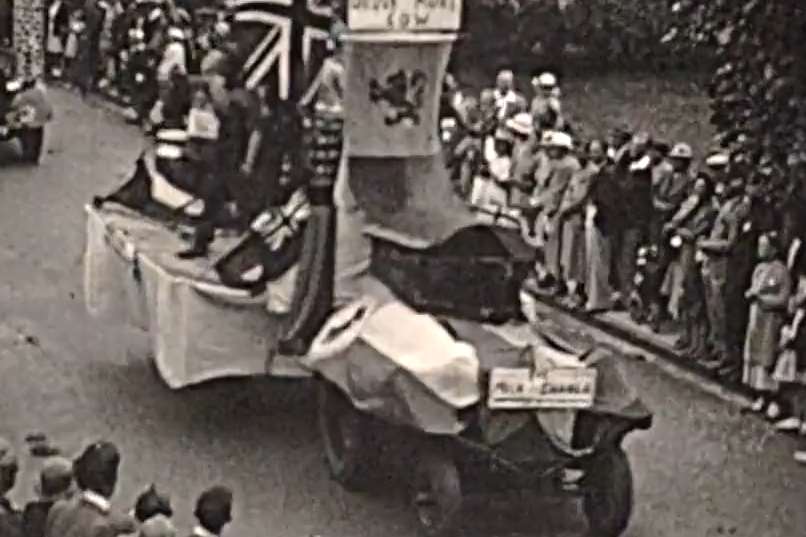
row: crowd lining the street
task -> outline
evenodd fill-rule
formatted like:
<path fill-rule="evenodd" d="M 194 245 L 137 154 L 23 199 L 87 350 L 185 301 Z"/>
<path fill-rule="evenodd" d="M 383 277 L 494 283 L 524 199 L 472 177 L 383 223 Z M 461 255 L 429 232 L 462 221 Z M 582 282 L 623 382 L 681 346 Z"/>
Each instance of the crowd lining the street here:
<path fill-rule="evenodd" d="M 711 148 L 700 163 L 695 160 L 693 148 L 682 140 L 667 144 L 644 132 L 632 132 L 626 127 L 614 129 L 604 137 L 579 140 L 564 115 L 560 87 L 554 73 L 538 73 L 532 80 L 532 101 L 516 90 L 512 71 L 501 71 L 494 88 L 482 91 L 478 98 L 449 90 L 445 103 L 458 112 L 447 115 L 445 140 L 454 139 L 447 157 L 458 190 L 486 218 L 521 228 L 540 253 L 531 290 L 591 314 L 627 309 L 635 322 L 649 325 L 655 332 L 672 328 L 679 333 L 675 349 L 727 381 L 741 381 L 758 396 L 752 408 L 776 423 L 776 429 L 806 434 L 806 331 L 800 328 L 806 308 L 806 264 L 803 252 L 806 227 L 802 190 L 795 188 L 783 205 L 773 204 L 763 191 L 763 175 L 746 166 L 746 155 L 720 147 Z M 799 170 L 792 170 L 794 181 L 800 181 Z"/>
<path fill-rule="evenodd" d="M 153 485 L 139 495 L 132 510 L 127 513 L 116 510 L 111 503 L 117 484 L 121 457 L 119 449 L 111 442 L 99 441 L 87 446 L 73 462 L 59 454 L 55 448 L 37 442 L 31 446 L 33 454 L 45 453 L 42 448 L 48 450 L 35 485 L 36 497 L 19 509 L 8 497 L 17 484 L 19 461 L 15 449 L 8 440 L 0 437 L 0 537 L 114 537 L 119 536 L 156 537 L 175 537 L 179 534 L 172 521 L 173 512 L 170 499 Z M 202 492 L 197 500 L 194 512 L 197 524 L 188 535 L 192 537 L 217 537 L 232 520 L 233 494 L 227 487 L 216 485 Z"/>
<path fill-rule="evenodd" d="M 457 191 L 486 219 L 520 228 L 539 254 L 534 277 L 528 282 L 532 292 L 547 295 L 590 314 L 627 308 L 633 319 L 658 331 L 672 328 L 680 333 L 675 349 L 725 380 L 743 383 L 758 396 L 752 409 L 775 421 L 778 429 L 806 434 L 806 331 L 800 327 L 806 313 L 805 188 L 794 189 L 786 204 L 772 204 L 764 193 L 763 174 L 750 168 L 745 154 L 721 147 L 710 148 L 699 163 L 686 141 L 665 142 L 625 126 L 583 141 L 564 115 L 559 81 L 552 72 L 537 73 L 533 79 L 531 101 L 516 88 L 512 71 L 501 71 L 494 86 L 475 96 L 463 95 L 450 75 L 445 80 L 442 111 L 446 159 Z M 214 178 L 252 175 L 260 140 L 280 132 L 260 121 L 244 129 L 251 115 L 246 104 L 238 115 L 237 99 L 230 95 L 225 113 L 219 105 L 225 86 L 189 85 L 187 75 L 218 72 L 232 52 L 227 11 L 222 8 L 201 12 L 181 7 L 172 0 L 89 0 L 77 4 L 64 0 L 52 0 L 48 11 L 47 72 L 51 78 L 65 80 L 83 92 L 103 91 L 128 103 L 130 119 L 146 126 L 186 129 L 195 146 L 202 182 L 210 182 L 210 192 L 236 183 Z M 337 41 L 319 87 L 318 100 L 329 107 L 341 99 L 339 47 Z M 185 257 L 204 256 L 213 229 L 199 230 Z M 278 105 L 256 90 L 263 120 L 271 115 L 266 109 Z M 210 194 L 209 199 L 231 197 L 248 204 L 236 193 Z M 793 170 L 793 181 L 800 181 L 800 170 Z M 798 459 L 806 462 L 806 452 L 797 452 Z M 252 199 L 272 198 L 265 193 Z"/>

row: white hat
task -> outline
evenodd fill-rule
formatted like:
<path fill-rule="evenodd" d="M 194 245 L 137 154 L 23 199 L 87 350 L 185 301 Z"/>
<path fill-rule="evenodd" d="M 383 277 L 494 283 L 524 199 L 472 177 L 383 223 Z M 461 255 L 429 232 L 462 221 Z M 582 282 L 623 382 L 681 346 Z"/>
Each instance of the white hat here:
<path fill-rule="evenodd" d="M 558 131 L 548 131 L 544 133 L 542 144 L 547 147 L 554 147 L 572 150 L 573 148 L 573 139 L 569 134 Z"/>
<path fill-rule="evenodd" d="M 231 29 L 229 24 L 225 21 L 218 21 L 214 27 L 215 31 L 218 35 L 225 36 L 229 35 Z"/>
<path fill-rule="evenodd" d="M 721 152 L 715 153 L 707 157 L 706 161 L 706 165 L 710 167 L 723 167 L 729 165 L 730 157 L 727 153 Z"/>
<path fill-rule="evenodd" d="M 172 27 L 168 29 L 167 34 L 169 38 L 177 40 L 185 40 L 185 35 L 184 31 L 176 27 Z"/>
<path fill-rule="evenodd" d="M 546 72 L 532 79 L 532 84 L 543 87 L 552 88 L 556 86 L 558 82 L 556 76 L 552 73 Z"/>
<path fill-rule="evenodd" d="M 186 131 L 182 129 L 161 129 L 156 133 L 156 138 L 159 142 L 176 143 L 182 143 L 188 141 L 189 137 Z"/>
<path fill-rule="evenodd" d="M 693 151 L 690 145 L 683 143 L 676 143 L 669 153 L 669 158 L 689 159 L 693 159 Z"/>
<path fill-rule="evenodd" d="M 532 117 L 529 113 L 523 112 L 517 114 L 512 118 L 508 119 L 506 122 L 506 127 L 517 134 L 528 136 L 533 133 L 533 121 Z"/>

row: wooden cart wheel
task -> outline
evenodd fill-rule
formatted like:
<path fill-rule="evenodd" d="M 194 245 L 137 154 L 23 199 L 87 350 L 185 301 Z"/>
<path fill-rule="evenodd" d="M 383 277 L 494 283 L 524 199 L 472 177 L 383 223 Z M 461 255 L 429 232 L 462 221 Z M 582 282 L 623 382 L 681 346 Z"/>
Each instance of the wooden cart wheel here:
<path fill-rule="evenodd" d="M 618 537 L 626 530 L 632 513 L 633 501 L 633 481 L 632 474 L 627 456 L 621 447 L 617 447 L 599 455 L 590 462 L 585 479 L 585 494 L 583 500 L 583 507 L 588 520 L 591 537 Z"/>
<path fill-rule="evenodd" d="M 317 403 L 318 425 L 324 448 L 325 456 L 332 478 L 349 490 L 360 490 L 366 483 L 373 454 L 368 440 L 367 422 L 336 387 L 324 380 L 317 382 Z"/>
<path fill-rule="evenodd" d="M 415 476 L 413 502 L 424 534 L 428 537 L 449 537 L 455 535 L 459 528 L 459 519 L 462 503 L 462 494 L 460 477 L 456 464 L 446 453 L 438 450 L 424 454 L 419 462 Z"/>

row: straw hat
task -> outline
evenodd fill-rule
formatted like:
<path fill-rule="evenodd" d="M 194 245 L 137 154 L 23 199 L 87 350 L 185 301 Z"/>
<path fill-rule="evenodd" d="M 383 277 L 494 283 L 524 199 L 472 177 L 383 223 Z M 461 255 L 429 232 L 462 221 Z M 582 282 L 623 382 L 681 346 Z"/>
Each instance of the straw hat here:
<path fill-rule="evenodd" d="M 506 127 L 513 132 L 525 136 L 531 135 L 533 131 L 533 118 L 529 113 L 523 112 L 516 115 L 506 121 Z"/>
<path fill-rule="evenodd" d="M 557 86 L 558 82 L 556 77 L 553 73 L 545 72 L 532 79 L 532 84 L 539 87 L 546 88 L 553 88 Z"/>
<path fill-rule="evenodd" d="M 685 159 L 689 160 L 693 158 L 693 151 L 690 145 L 685 143 L 676 143 L 673 147 L 669 153 L 669 158 Z"/>
<path fill-rule="evenodd" d="M 560 148 L 569 150 L 573 150 L 573 139 L 569 134 L 558 131 L 546 131 L 541 142 L 544 147 L 551 147 Z"/>

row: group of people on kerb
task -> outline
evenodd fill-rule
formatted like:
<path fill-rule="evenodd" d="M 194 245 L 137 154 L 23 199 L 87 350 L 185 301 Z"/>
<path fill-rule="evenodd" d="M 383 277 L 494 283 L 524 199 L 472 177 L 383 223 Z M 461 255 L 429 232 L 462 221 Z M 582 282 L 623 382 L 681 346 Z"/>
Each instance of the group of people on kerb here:
<path fill-rule="evenodd" d="M 157 537 L 176 537 L 179 533 L 172 521 L 173 514 L 170 498 L 152 485 L 138 496 L 132 509 L 128 512 L 120 511 L 111 504 L 117 486 L 122 454 L 112 442 L 100 441 L 90 444 L 72 461 L 58 454 L 57 450 L 40 439 L 34 439 L 30 446 L 32 454 L 45 457 L 41 464 L 38 478 L 34 485 L 35 497 L 22 507 L 18 507 L 8 498 L 16 486 L 20 463 L 13 445 L 4 438 L 0 438 L 0 537 L 114 537 L 118 536 Z M 197 499 L 194 514 L 197 525 L 185 534 L 194 537 L 218 537 L 232 520 L 233 494 L 227 487 L 215 485 L 202 492 Z"/>
<path fill-rule="evenodd" d="M 53 81 L 60 81 L 79 90 L 84 95 L 93 92 L 100 92 L 121 100 L 130 106 L 128 113 L 133 122 L 147 122 L 149 110 L 158 99 L 160 87 L 168 84 L 174 74 L 200 73 L 206 67 L 205 58 L 214 57 L 230 33 L 229 14 L 222 2 L 189 2 L 182 0 L 49 0 L 47 7 L 46 58 L 46 76 Z M 193 6 L 200 4 L 211 4 L 199 10 Z"/>
<path fill-rule="evenodd" d="M 629 310 L 634 320 L 658 330 L 679 330 L 676 350 L 726 380 L 745 383 L 758 397 L 753 409 L 776 421 L 777 429 L 806 434 L 806 329 L 800 328 L 806 309 L 806 203 L 803 165 L 791 169 L 792 191 L 783 203 L 774 202 L 765 189 L 765 170 L 751 167 L 746 151 L 714 146 L 698 161 L 691 146 L 682 140 L 667 144 L 644 132 L 632 132 L 626 127 L 615 128 L 604 136 L 580 140 L 565 117 L 558 78 L 552 73 L 538 73 L 532 80 L 531 102 L 517 89 L 512 71 L 499 72 L 495 86 L 476 97 L 461 94 L 448 79 L 445 103 L 456 111 L 449 124 L 460 131 L 447 156 L 457 190 L 486 218 L 519 227 L 537 249 L 539 262 L 529 288 L 590 314 L 622 309 Z"/>

